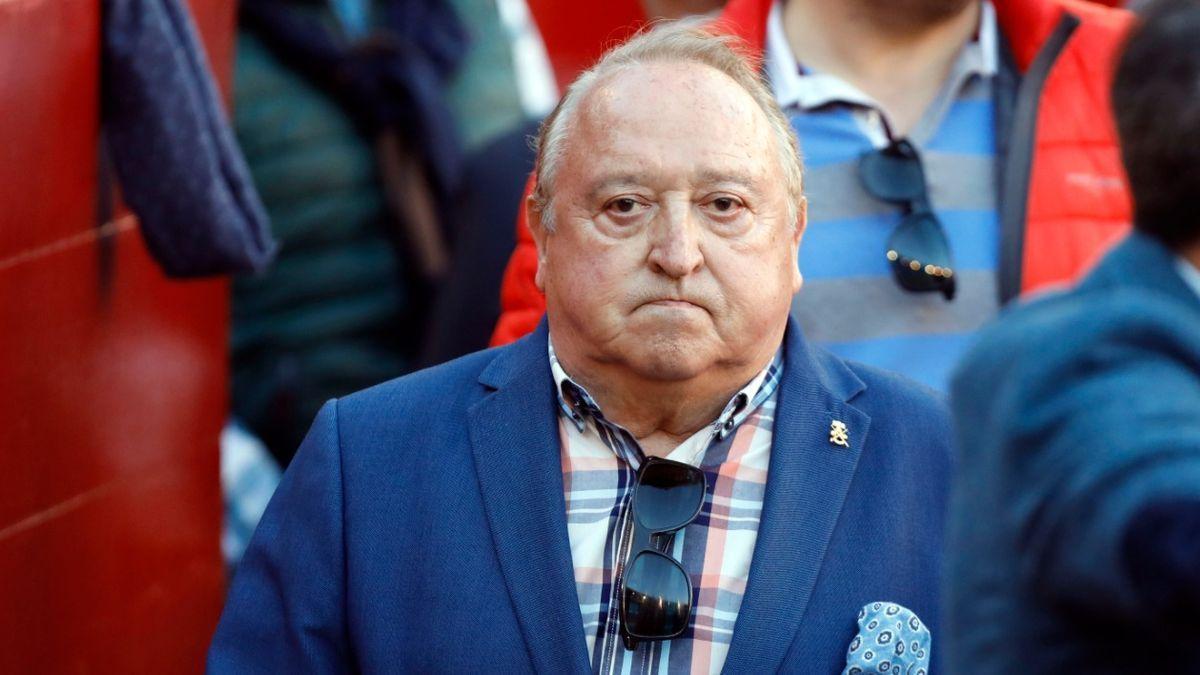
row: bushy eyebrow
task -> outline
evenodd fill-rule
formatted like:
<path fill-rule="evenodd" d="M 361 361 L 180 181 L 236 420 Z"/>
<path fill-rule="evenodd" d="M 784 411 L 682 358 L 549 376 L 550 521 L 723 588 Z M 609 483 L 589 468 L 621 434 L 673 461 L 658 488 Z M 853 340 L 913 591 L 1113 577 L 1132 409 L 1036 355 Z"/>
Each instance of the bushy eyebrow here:
<path fill-rule="evenodd" d="M 729 185 L 738 187 L 754 194 L 758 194 L 757 181 L 749 172 L 718 170 L 702 170 L 694 177 L 697 185 Z M 647 181 L 632 174 L 621 173 L 602 176 L 593 181 L 587 193 L 591 200 L 597 200 L 605 193 L 617 188 L 636 187 L 646 185 Z"/>
<path fill-rule="evenodd" d="M 634 187 L 644 184 L 637 177 L 631 174 L 614 174 L 600 177 L 591 184 L 590 188 L 587 192 L 588 198 L 593 201 L 599 199 L 603 193 L 608 192 L 616 187 Z"/>
<path fill-rule="evenodd" d="M 755 191 L 756 180 L 749 173 L 733 171 L 704 170 L 698 176 L 700 184 L 731 184 L 736 185 L 748 190 Z"/>

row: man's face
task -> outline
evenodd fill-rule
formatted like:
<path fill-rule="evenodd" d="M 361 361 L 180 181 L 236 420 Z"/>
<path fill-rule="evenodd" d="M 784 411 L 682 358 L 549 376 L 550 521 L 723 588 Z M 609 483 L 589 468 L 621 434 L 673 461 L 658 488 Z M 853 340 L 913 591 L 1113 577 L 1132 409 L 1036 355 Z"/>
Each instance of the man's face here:
<path fill-rule="evenodd" d="M 667 381 L 691 379 L 711 368 L 761 364 L 774 352 L 785 326 L 791 298 L 801 285 L 796 255 L 804 219 L 802 207 L 798 223 L 788 222 L 788 193 L 766 117 L 742 88 L 721 72 L 699 64 L 664 63 L 619 71 L 597 84 L 581 103 L 553 188 L 554 232 L 534 227 L 539 250 L 539 282 L 546 294 L 550 327 L 557 348 L 603 364 L 624 366 L 644 378 Z"/>

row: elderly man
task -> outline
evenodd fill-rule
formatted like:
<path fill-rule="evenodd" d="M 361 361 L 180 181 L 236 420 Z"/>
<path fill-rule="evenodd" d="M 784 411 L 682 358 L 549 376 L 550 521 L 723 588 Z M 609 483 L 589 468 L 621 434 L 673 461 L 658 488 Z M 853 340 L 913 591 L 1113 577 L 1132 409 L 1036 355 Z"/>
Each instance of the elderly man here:
<path fill-rule="evenodd" d="M 635 38 L 607 55 L 573 85 L 539 136 L 539 186 L 529 205 L 539 248 L 539 282 L 548 296 L 548 318 L 535 333 L 511 346 L 477 354 L 328 403 L 321 411 L 262 521 L 236 579 L 210 654 L 211 671 L 690 672 L 841 672 L 865 664 L 926 667 L 937 641 L 941 534 L 950 459 L 945 412 L 929 393 L 890 375 L 846 363 L 807 344 L 788 316 L 791 295 L 801 286 L 796 254 L 806 218 L 795 138 L 765 86 L 724 40 L 687 26 L 673 25 Z"/>

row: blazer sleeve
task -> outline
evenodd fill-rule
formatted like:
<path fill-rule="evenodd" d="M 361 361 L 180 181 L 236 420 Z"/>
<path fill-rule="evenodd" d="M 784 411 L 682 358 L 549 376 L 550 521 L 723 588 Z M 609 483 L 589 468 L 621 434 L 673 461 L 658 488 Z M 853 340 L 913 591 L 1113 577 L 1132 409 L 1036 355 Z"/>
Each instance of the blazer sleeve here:
<path fill-rule="evenodd" d="M 272 672 L 339 673 L 350 669 L 345 610 L 345 568 L 343 538 L 343 494 L 336 401 L 327 402 L 322 408 L 272 498 L 239 565 L 208 655 L 207 670 L 211 673 L 263 673 Z"/>
<path fill-rule="evenodd" d="M 1160 597 L 1171 590 L 1148 586 L 1136 579 L 1139 567 L 1181 568 L 1179 556 L 1200 550 L 1172 545 L 1178 537 L 1145 537 L 1146 527 L 1172 533 L 1188 526 L 1200 508 L 1200 350 L 1187 322 L 1141 309 L 1116 322 L 1068 358 L 1051 359 L 1051 366 L 1026 375 L 1017 416 L 1009 419 L 1011 456 L 1019 468 L 1013 500 L 1025 527 L 1020 538 L 1024 574 L 1044 596 L 1087 610 L 1116 612 L 1133 621 L 1164 621 Z M 1131 541 L 1144 546 L 1140 560 L 1130 561 Z M 1190 583 L 1189 574 L 1178 575 L 1179 583 Z M 1192 560 L 1193 570 L 1200 569 L 1200 560 Z"/>

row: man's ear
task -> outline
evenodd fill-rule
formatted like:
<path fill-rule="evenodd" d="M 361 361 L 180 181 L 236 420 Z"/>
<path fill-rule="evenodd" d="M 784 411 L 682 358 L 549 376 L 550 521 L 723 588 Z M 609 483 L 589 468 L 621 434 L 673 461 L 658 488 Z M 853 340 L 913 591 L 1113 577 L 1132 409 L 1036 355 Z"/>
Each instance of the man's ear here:
<path fill-rule="evenodd" d="M 793 278 L 792 282 L 793 294 L 799 291 L 803 283 L 803 279 L 802 274 L 799 268 L 798 257 L 800 244 L 807 225 L 807 199 L 802 196 L 798 201 L 797 216 L 792 237 L 792 260 Z"/>
<path fill-rule="evenodd" d="M 525 200 L 523 213 L 528 227 L 533 237 L 537 252 L 538 265 L 535 275 L 535 284 L 541 293 L 545 292 L 543 272 L 547 255 L 547 233 L 542 224 L 542 211 L 533 195 L 529 195 Z"/>

